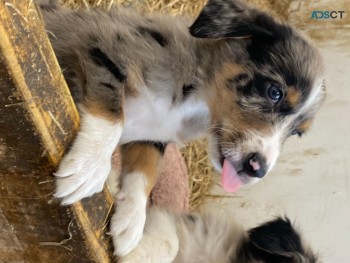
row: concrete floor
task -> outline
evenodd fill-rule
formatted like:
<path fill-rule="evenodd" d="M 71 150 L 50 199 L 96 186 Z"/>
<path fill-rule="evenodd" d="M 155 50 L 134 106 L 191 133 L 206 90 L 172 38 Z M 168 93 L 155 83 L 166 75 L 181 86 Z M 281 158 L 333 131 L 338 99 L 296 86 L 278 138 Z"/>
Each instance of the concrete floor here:
<path fill-rule="evenodd" d="M 339 41 L 330 41 L 327 43 L 319 44 L 326 63 L 327 71 L 327 89 L 328 97 L 310 132 L 301 139 L 293 138 L 288 140 L 274 170 L 260 183 L 240 190 L 229 198 L 207 200 L 207 206 L 221 213 L 230 213 L 247 228 L 252 227 L 275 216 L 286 214 L 295 221 L 305 238 L 319 255 L 321 262 L 334 263 L 350 263 L 350 86 L 350 44 Z M 214 194 L 224 194 L 220 186 L 216 186 L 213 190 Z"/>

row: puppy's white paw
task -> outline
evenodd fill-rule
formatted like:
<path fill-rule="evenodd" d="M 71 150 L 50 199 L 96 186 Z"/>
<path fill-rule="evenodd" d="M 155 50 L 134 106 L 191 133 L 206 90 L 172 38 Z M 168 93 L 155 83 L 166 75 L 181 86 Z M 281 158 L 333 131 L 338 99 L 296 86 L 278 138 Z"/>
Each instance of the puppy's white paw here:
<path fill-rule="evenodd" d="M 142 238 L 143 234 L 144 227 L 146 219 L 146 206 L 147 200 L 146 195 L 138 193 L 135 195 L 122 191 L 118 193 L 116 205 L 116 211 L 112 218 L 111 223 L 111 234 L 113 237 L 114 246 L 115 250 L 115 254 L 119 256 L 123 256 L 127 254 L 134 249 L 135 249 Z"/>
<path fill-rule="evenodd" d="M 59 198 L 63 198 L 62 204 L 70 204 L 92 195 L 97 192 L 102 191 L 104 184 L 111 169 L 111 156 L 119 141 L 122 131 L 122 126 L 117 122 L 113 122 L 106 120 L 101 117 L 90 114 L 86 109 L 80 106 L 81 118 L 81 126 L 73 145 L 69 152 L 63 159 L 60 164 L 59 168 L 55 175 L 57 177 L 55 197 Z"/>
<path fill-rule="evenodd" d="M 95 193 L 102 191 L 105 181 L 111 169 L 111 159 L 107 157 L 102 160 L 100 156 L 96 156 L 91 153 L 89 154 L 74 151 L 69 153 L 62 161 L 58 170 L 55 174 L 56 178 L 56 191 L 54 195 L 57 198 L 62 198 L 62 204 L 71 204 L 84 198 L 92 195 Z"/>

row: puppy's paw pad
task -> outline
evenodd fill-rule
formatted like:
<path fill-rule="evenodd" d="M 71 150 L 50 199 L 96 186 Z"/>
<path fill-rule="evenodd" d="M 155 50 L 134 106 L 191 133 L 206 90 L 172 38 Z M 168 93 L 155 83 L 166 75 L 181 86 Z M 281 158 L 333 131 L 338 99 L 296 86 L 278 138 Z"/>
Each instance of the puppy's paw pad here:
<path fill-rule="evenodd" d="M 116 212 L 112 218 L 111 225 L 111 235 L 113 236 L 113 240 L 115 248 L 115 254 L 119 256 L 123 256 L 127 254 L 136 248 L 143 235 L 143 232 L 146 219 L 146 197 L 142 198 L 136 198 L 121 191 L 118 195 L 116 205 Z"/>

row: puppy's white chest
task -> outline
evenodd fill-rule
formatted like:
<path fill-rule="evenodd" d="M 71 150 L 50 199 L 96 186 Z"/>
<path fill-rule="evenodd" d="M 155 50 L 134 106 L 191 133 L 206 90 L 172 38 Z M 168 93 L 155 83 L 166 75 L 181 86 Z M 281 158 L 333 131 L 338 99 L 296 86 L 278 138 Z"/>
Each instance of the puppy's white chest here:
<path fill-rule="evenodd" d="M 127 98 L 124 107 L 124 115 L 125 119 L 123 131 L 121 139 L 121 144 L 133 141 L 149 140 L 152 141 L 166 141 L 181 142 L 190 140 L 203 134 L 208 126 L 210 117 L 208 108 L 205 102 L 193 96 L 188 98 L 180 104 L 172 104 L 172 96 L 165 96 L 145 92 L 137 97 Z"/>

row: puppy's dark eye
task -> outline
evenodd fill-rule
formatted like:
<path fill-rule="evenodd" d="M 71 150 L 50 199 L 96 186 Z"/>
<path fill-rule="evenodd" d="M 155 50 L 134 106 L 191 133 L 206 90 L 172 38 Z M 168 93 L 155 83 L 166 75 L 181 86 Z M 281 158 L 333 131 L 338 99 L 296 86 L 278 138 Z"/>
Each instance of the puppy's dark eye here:
<path fill-rule="evenodd" d="M 267 93 L 270 99 L 275 103 L 279 102 L 283 97 L 283 93 L 280 88 L 278 88 L 275 84 L 269 83 L 268 84 L 268 88 Z"/>
<path fill-rule="evenodd" d="M 297 130 L 293 130 L 291 133 L 291 135 L 299 135 L 297 136 L 302 137 L 303 133 L 303 132 Z"/>

